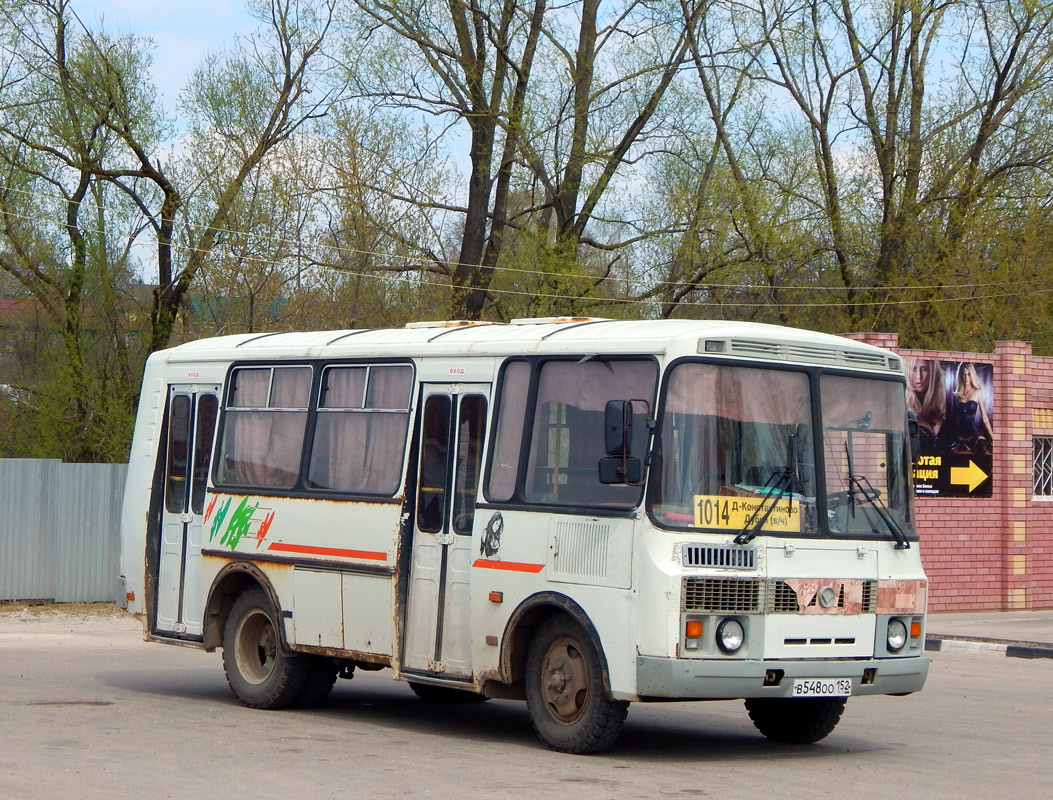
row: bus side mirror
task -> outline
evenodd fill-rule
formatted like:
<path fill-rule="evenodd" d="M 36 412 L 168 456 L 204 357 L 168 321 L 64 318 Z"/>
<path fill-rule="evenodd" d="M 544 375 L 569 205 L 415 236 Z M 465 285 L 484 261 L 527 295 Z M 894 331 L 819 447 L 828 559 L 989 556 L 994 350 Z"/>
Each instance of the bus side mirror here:
<path fill-rule="evenodd" d="M 631 452 L 632 414 L 630 401 L 611 400 L 606 403 L 605 410 L 605 451 L 608 456 L 628 456 Z"/>
<path fill-rule="evenodd" d="M 617 457 L 606 457 L 599 460 L 599 481 L 603 484 L 626 484 L 639 485 L 642 481 L 642 463 L 640 458 L 628 457 L 624 459 Z"/>
<path fill-rule="evenodd" d="M 910 453 L 912 463 L 917 463 L 921 454 L 921 445 L 919 433 L 919 427 L 916 415 L 913 411 L 907 411 L 907 426 L 909 439 Z"/>
<path fill-rule="evenodd" d="M 641 458 L 630 457 L 632 434 L 632 401 L 612 400 L 606 403 L 604 418 L 604 432 L 606 457 L 599 460 L 599 481 L 604 484 L 641 484 L 643 475 Z"/>

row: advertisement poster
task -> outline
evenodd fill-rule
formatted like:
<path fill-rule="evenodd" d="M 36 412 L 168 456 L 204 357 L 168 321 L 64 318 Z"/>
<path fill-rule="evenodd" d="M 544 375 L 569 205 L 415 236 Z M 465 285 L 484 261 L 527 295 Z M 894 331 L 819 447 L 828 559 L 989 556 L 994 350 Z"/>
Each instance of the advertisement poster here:
<path fill-rule="evenodd" d="M 993 365 L 966 361 L 943 361 L 906 358 L 905 362 L 907 383 L 907 408 L 917 416 L 921 446 L 921 456 L 914 468 L 915 495 L 920 496 L 947 497 L 990 497 L 992 493 L 993 409 Z"/>

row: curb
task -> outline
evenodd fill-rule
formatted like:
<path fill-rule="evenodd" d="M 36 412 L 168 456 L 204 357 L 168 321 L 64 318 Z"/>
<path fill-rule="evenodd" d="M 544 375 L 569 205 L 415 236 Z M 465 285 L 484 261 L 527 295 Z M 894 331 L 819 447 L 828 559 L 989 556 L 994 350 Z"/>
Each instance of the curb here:
<path fill-rule="evenodd" d="M 945 650 L 960 649 L 1003 653 L 1006 657 L 1026 658 L 1030 659 L 1043 658 L 1053 659 L 1053 645 L 1043 643 L 1002 640 L 982 637 L 962 637 L 947 635 L 934 635 L 926 638 L 925 645 L 925 651 L 938 652 Z"/>

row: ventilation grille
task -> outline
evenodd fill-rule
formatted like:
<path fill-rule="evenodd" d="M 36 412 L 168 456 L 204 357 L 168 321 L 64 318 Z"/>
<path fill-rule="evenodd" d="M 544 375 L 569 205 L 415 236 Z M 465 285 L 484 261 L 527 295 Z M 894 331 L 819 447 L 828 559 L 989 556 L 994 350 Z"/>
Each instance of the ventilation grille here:
<path fill-rule="evenodd" d="M 754 548 L 712 546 L 698 545 L 684 545 L 682 551 L 682 562 L 685 567 L 704 567 L 711 568 L 756 570 L 756 552 Z"/>
<path fill-rule="evenodd" d="M 772 580 L 767 582 L 767 593 L 765 607 L 766 613 L 798 613 L 798 601 L 796 593 L 791 587 L 781 580 Z"/>
<path fill-rule="evenodd" d="M 730 352 L 741 356 L 776 359 L 782 360 L 885 369 L 891 369 L 885 354 L 818 346 L 740 339 L 730 339 Z"/>
<path fill-rule="evenodd" d="M 686 578 L 684 583 L 683 602 L 683 610 L 690 611 L 755 613 L 761 609 L 760 599 L 762 582 L 757 580 L 743 579 L 699 578 Z"/>
<path fill-rule="evenodd" d="M 848 364 L 882 368 L 887 366 L 885 356 L 879 354 L 844 351 L 843 354 L 844 362 Z"/>
<path fill-rule="evenodd" d="M 689 577 L 684 579 L 682 610 L 723 613 L 752 613 L 793 614 L 800 613 L 796 591 L 782 580 L 776 579 L 771 580 Z M 875 581 L 863 581 L 863 587 L 861 614 L 875 614 L 877 595 Z M 838 599 L 837 608 L 843 609 L 845 605 L 843 589 Z M 809 606 L 817 605 L 817 599 L 813 596 Z"/>
<path fill-rule="evenodd" d="M 561 520 L 556 523 L 554 534 L 554 549 L 552 565 L 553 575 L 565 578 L 600 579 L 607 577 L 607 560 L 610 525 L 603 522 L 576 522 Z"/>

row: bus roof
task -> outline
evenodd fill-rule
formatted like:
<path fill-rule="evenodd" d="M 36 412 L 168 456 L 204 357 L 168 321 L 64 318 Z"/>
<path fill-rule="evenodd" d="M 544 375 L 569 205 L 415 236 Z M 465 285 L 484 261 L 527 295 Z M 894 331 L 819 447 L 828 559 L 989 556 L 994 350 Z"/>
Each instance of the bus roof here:
<path fill-rule="evenodd" d="M 158 353 L 151 358 L 176 363 L 265 359 L 436 356 L 498 356 L 566 353 L 684 355 L 699 353 L 756 360 L 822 364 L 901 372 L 900 359 L 888 351 L 838 336 L 767 324 L 711 320 L 621 320 L 571 317 L 513 320 L 509 323 L 476 323 L 461 321 L 412 323 L 404 328 L 238 334 L 192 341 Z"/>

